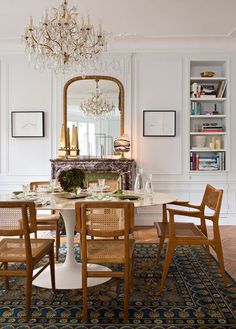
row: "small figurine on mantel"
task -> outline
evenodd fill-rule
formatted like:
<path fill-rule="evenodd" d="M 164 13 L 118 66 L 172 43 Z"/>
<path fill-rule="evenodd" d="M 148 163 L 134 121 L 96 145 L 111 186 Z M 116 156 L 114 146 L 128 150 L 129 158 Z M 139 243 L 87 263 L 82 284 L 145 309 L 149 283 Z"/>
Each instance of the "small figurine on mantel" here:
<path fill-rule="evenodd" d="M 70 139 L 70 129 L 69 127 L 65 129 L 64 123 L 63 125 L 62 123 L 61 132 L 60 146 L 59 148 L 58 159 L 63 159 L 68 158 L 73 159 L 78 157 L 79 153 L 78 133 L 78 129 L 74 124 L 72 127 L 72 135 Z"/>
<path fill-rule="evenodd" d="M 79 154 L 79 150 L 78 133 L 78 127 L 74 125 L 72 125 L 72 135 L 70 149 L 70 154 L 69 158 L 77 158 L 77 157 Z"/>
<path fill-rule="evenodd" d="M 60 143 L 58 157 L 60 159 L 64 159 L 66 156 L 66 144 L 65 129 L 64 124 L 62 124 L 61 129 L 61 134 Z"/>
<path fill-rule="evenodd" d="M 130 140 L 128 135 L 126 134 L 124 134 L 114 140 L 114 148 L 115 152 L 120 153 L 121 153 L 121 159 L 125 159 L 124 154 L 125 152 L 129 152 L 130 150 Z"/>

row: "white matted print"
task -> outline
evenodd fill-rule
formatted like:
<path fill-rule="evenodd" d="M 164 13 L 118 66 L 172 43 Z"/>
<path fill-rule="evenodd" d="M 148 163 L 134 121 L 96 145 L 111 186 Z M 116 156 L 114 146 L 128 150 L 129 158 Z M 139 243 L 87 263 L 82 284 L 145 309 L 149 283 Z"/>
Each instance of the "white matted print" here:
<path fill-rule="evenodd" d="M 144 110 L 143 113 L 143 136 L 148 137 L 172 137 L 176 136 L 176 111 L 168 110 Z"/>
<path fill-rule="evenodd" d="M 42 111 L 19 111 L 15 112 L 11 112 L 12 137 L 44 137 L 44 112 Z"/>

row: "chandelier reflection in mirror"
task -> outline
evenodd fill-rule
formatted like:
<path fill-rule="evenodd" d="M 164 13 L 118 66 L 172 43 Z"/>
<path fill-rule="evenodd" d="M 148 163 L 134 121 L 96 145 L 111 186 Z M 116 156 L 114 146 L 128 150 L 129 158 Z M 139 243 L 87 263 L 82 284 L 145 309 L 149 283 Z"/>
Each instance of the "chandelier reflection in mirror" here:
<path fill-rule="evenodd" d="M 81 102 L 80 106 L 82 111 L 84 115 L 89 117 L 93 119 L 108 119 L 112 117 L 115 111 L 115 107 L 114 104 L 109 103 L 106 99 L 103 98 L 103 94 L 101 90 L 99 88 L 99 81 L 100 80 L 96 79 L 96 88 L 95 93 L 92 94 L 92 97 L 85 101 Z"/>
<path fill-rule="evenodd" d="M 42 71 L 47 67 L 54 70 L 57 73 L 71 73 L 80 70 L 83 75 L 85 70 L 94 67 L 99 56 L 105 49 L 106 45 L 105 41 L 105 37 L 100 24 L 98 31 L 95 31 L 94 26 L 91 25 L 89 15 L 85 22 L 84 17 L 81 17 L 80 25 L 77 19 L 78 14 L 75 6 L 68 10 L 67 0 L 64 0 L 60 8 L 52 8 L 52 17 L 49 17 L 47 11 L 40 21 L 38 26 L 34 25 L 32 17 L 30 17 L 29 25 L 25 29 L 24 37 L 23 37 L 26 47 L 26 53 L 28 54 L 29 60 L 34 62 L 36 68 Z"/>

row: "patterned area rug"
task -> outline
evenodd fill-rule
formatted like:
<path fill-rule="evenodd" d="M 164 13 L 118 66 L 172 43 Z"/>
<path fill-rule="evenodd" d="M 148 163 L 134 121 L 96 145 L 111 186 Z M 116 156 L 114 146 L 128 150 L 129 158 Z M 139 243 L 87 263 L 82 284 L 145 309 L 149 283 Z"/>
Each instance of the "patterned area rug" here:
<path fill-rule="evenodd" d="M 159 290 L 163 259 L 158 267 L 156 263 L 157 244 L 136 244 L 134 264 L 134 289 L 130 296 L 129 319 L 129 324 L 123 325 L 123 282 L 117 279 L 113 279 L 102 285 L 89 289 L 90 300 L 89 317 L 89 324 L 81 325 L 82 311 L 82 301 L 81 290 L 58 290 L 54 296 L 48 289 L 34 287 L 33 292 L 31 312 L 31 319 L 29 323 L 24 323 L 24 314 L 25 316 L 22 279 L 11 278 L 11 290 L 7 292 L 3 289 L 1 280 L 0 301 L 0 328 L 8 329 L 13 328 L 31 328 L 38 329 L 45 328 L 49 329 L 60 328 L 66 329 L 73 328 L 91 328 L 95 329 L 104 328 L 121 328 L 125 329 L 132 328 L 203 328 L 236 328 L 236 282 L 228 275 L 229 282 L 225 287 L 219 274 L 217 262 L 212 258 L 210 263 L 202 247 L 178 248 L 176 252 L 168 275 L 167 288 L 163 293 L 159 294 Z M 65 245 L 60 252 L 62 262 L 65 255 Z M 79 259 L 79 246 L 76 247 L 78 261 Z"/>

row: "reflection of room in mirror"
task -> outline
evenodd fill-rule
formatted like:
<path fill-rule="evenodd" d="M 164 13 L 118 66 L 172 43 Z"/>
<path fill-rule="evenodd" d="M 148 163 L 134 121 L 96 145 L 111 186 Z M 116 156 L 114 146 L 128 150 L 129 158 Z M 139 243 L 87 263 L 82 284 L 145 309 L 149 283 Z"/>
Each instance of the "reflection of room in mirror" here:
<path fill-rule="evenodd" d="M 68 88 L 67 113 L 67 126 L 71 128 L 73 124 L 78 127 L 78 134 L 80 155 L 86 155 L 96 157 L 105 157 L 113 155 L 113 140 L 120 135 L 120 122 L 119 99 L 119 87 L 115 82 L 107 80 L 99 80 L 99 86 L 107 100 L 115 105 L 115 110 L 111 117 L 107 120 L 103 118 L 92 118 L 84 115 L 80 108 L 81 102 L 89 98 L 94 91 L 95 85 L 95 80 L 79 80 L 72 83 Z"/>

